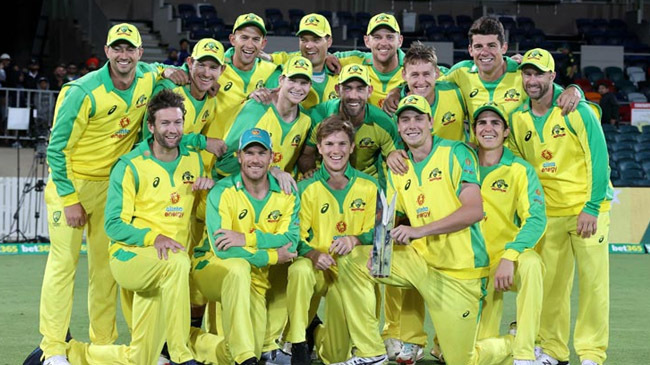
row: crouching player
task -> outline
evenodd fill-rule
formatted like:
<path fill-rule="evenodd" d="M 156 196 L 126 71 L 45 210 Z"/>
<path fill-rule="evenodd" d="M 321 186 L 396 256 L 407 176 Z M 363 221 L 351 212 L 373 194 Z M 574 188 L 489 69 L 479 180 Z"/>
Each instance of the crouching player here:
<path fill-rule="evenodd" d="M 354 149 L 354 138 L 355 130 L 352 124 L 335 114 L 320 123 L 316 135 L 317 147 L 322 158 L 322 164 L 312 177 L 299 183 L 301 198 L 300 223 L 301 240 L 298 247 L 299 258 L 289 266 L 287 292 L 290 328 L 286 340 L 292 343 L 292 364 L 306 365 L 311 363 L 310 354 L 306 336 L 306 329 L 317 310 L 321 298 L 325 296 L 325 327 L 318 330 L 315 342 L 320 358 L 326 363 L 345 361 L 350 355 L 352 346 L 346 322 L 362 320 L 356 313 L 361 308 L 349 303 L 343 306 L 341 292 L 349 289 L 338 284 L 339 266 L 352 265 L 364 269 L 372 241 L 378 185 L 374 178 L 353 168 L 348 161 Z M 383 355 L 384 347 L 379 343 L 370 355 Z M 357 354 L 364 356 L 364 344 L 356 343 Z M 367 284 L 373 286 L 371 277 L 365 277 Z M 373 303 L 376 297 L 363 298 Z"/>
<path fill-rule="evenodd" d="M 239 364 L 256 364 L 261 355 L 266 323 L 266 306 L 265 295 L 270 286 L 268 276 L 269 265 L 285 263 L 294 258 L 299 236 L 299 225 L 298 214 L 300 202 L 296 192 L 285 194 L 280 188 L 278 182 L 268 171 L 273 158 L 271 137 L 265 130 L 255 128 L 243 131 L 236 156 L 241 167 L 240 172 L 220 180 L 208 196 L 206 210 L 206 232 L 202 245 L 195 248 L 192 275 L 200 291 L 208 300 L 221 302 L 223 310 L 223 329 L 228 348 L 230 361 Z"/>
<path fill-rule="evenodd" d="M 481 363 L 491 364 L 512 363 L 509 357 L 503 358 L 511 346 L 515 365 L 532 365 L 535 359 L 534 348 L 539 327 L 543 292 L 543 277 L 544 267 L 541 258 L 533 248 L 544 234 L 546 227 L 546 213 L 543 189 L 534 169 L 527 161 L 513 155 L 503 144 L 510 132 L 503 107 L 490 101 L 476 110 L 473 120 L 473 129 L 479 145 L 478 151 L 480 170 L 481 190 L 485 214 L 483 229 L 487 250 L 490 257 L 490 272 L 487 295 L 480 320 L 477 347 Z M 517 309 L 516 335 L 513 343 L 511 337 L 498 338 L 503 308 L 503 292 L 509 290 L 517 291 L 516 305 Z M 506 351 L 501 350 L 506 345 Z"/>

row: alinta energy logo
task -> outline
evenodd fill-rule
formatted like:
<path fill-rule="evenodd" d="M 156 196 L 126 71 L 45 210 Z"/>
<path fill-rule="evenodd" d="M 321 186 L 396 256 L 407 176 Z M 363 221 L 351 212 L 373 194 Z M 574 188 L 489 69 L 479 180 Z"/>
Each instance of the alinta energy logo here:
<path fill-rule="evenodd" d="M 504 101 L 514 101 L 516 102 L 520 100 L 520 93 L 518 93 L 516 89 L 512 88 L 513 89 L 510 89 L 504 93 Z"/>
<path fill-rule="evenodd" d="M 566 135 L 565 130 L 565 128 L 560 126 L 561 125 L 557 124 L 552 128 L 552 134 L 553 138 L 556 138 L 563 137 Z"/>
<path fill-rule="evenodd" d="M 305 20 L 303 24 L 306 26 L 312 26 L 316 27 L 320 24 L 320 20 L 316 17 L 315 16 L 311 16 L 306 19 Z"/>
<path fill-rule="evenodd" d="M 455 114 L 451 112 L 447 112 L 443 115 L 442 120 L 442 125 L 446 126 L 456 121 Z"/>
<path fill-rule="evenodd" d="M 507 192 L 507 188 L 510 186 L 506 183 L 506 181 L 502 179 L 498 179 L 491 184 L 491 189 L 494 191 Z"/>

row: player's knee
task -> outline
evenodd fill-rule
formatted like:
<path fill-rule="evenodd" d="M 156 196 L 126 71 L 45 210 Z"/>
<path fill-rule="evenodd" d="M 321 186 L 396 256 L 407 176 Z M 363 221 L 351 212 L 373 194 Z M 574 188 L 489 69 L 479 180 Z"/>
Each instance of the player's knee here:
<path fill-rule="evenodd" d="M 239 258 L 230 258 L 225 261 L 226 269 L 227 273 L 226 273 L 225 277 L 231 280 L 235 280 L 239 282 L 246 282 L 250 283 L 251 279 L 251 265 L 246 260 Z"/>
<path fill-rule="evenodd" d="M 523 275 L 542 275 L 544 270 L 544 265 L 542 260 L 538 253 L 532 250 L 528 250 L 519 255 L 518 264 L 517 270 Z"/>
<path fill-rule="evenodd" d="M 313 265 L 309 259 L 297 259 L 289 266 L 288 271 L 288 280 L 299 280 L 308 276 L 313 272 Z"/>
<path fill-rule="evenodd" d="M 191 267 L 191 263 L 189 258 L 187 254 L 183 252 L 179 252 L 174 254 L 170 254 L 168 257 L 168 265 L 170 269 L 175 272 L 178 272 L 189 275 Z"/>

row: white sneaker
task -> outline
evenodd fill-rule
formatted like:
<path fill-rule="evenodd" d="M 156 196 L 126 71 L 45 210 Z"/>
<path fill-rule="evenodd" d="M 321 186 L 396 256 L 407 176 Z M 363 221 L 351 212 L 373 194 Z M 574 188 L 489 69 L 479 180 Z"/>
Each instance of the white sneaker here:
<path fill-rule="evenodd" d="M 513 365 L 538 365 L 539 363 L 535 360 L 514 360 Z"/>
<path fill-rule="evenodd" d="M 539 360 L 543 353 L 543 351 L 541 347 L 539 346 L 535 346 L 534 351 L 534 353 L 536 360 Z"/>
<path fill-rule="evenodd" d="M 581 363 L 581 365 L 599 365 L 599 364 L 591 360 L 583 360 Z"/>
<path fill-rule="evenodd" d="M 44 360 L 43 365 L 70 365 L 65 355 L 56 355 L 48 358 Z"/>
<path fill-rule="evenodd" d="M 559 361 L 551 356 L 545 353 L 541 353 L 543 354 L 536 360 L 538 361 L 540 365 L 558 365 Z"/>
<path fill-rule="evenodd" d="M 399 353 L 401 352 L 403 344 L 400 340 L 393 338 L 389 338 L 385 340 L 384 341 L 384 342 L 387 354 L 389 360 L 394 361 Z"/>
<path fill-rule="evenodd" d="M 159 357 L 157 364 L 158 365 L 170 365 L 171 363 L 169 359 L 165 356 L 161 354 Z"/>
<path fill-rule="evenodd" d="M 382 354 L 384 355 L 380 355 L 372 357 L 362 357 L 354 356 L 346 361 L 341 363 L 331 365 L 378 365 L 383 364 L 388 362 L 388 358 L 386 354 Z"/>
<path fill-rule="evenodd" d="M 408 343 L 404 343 L 400 352 L 396 357 L 396 362 L 400 364 L 405 364 L 409 365 L 414 364 L 419 360 L 423 359 L 423 352 L 422 347 L 416 344 Z"/>
<path fill-rule="evenodd" d="M 261 355 L 260 363 L 264 363 L 267 365 L 291 365 L 291 355 L 286 353 L 280 349 L 274 349 L 276 350 L 267 351 Z"/>
<path fill-rule="evenodd" d="M 440 347 L 434 344 L 434 347 L 431 349 L 430 354 L 436 362 L 443 364 L 445 364 L 446 363 Z"/>

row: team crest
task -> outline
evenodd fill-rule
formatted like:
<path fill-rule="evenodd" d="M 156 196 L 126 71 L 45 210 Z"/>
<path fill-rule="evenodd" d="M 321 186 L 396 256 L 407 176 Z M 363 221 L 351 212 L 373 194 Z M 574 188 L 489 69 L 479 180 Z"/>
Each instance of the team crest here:
<path fill-rule="evenodd" d="M 374 143 L 374 141 L 369 137 L 363 137 L 359 142 L 359 148 L 371 148 Z"/>
<path fill-rule="evenodd" d="M 350 205 L 350 207 L 352 211 L 364 211 L 366 203 L 360 198 L 356 198 Z"/>
<path fill-rule="evenodd" d="M 262 22 L 260 18 L 256 15 L 252 13 L 250 13 L 245 16 L 244 21 L 251 21 Z"/>
<path fill-rule="evenodd" d="M 557 124 L 552 128 L 552 134 L 553 138 L 557 138 L 562 137 L 566 135 L 565 130 L 565 128 L 560 126 L 561 125 Z"/>
<path fill-rule="evenodd" d="M 58 225 L 60 221 L 61 215 L 61 211 L 54 211 L 52 216 L 53 222 L 56 225 Z"/>
<path fill-rule="evenodd" d="M 201 121 L 203 123 L 205 123 L 209 117 L 210 115 L 209 111 L 207 110 L 206 110 L 203 115 Z"/>
<path fill-rule="evenodd" d="M 537 60 L 541 59 L 543 57 L 542 53 L 537 50 L 535 50 L 529 54 L 527 58 L 528 60 L 532 59 Z"/>
<path fill-rule="evenodd" d="M 430 180 L 428 181 L 440 180 L 442 177 L 442 173 L 438 168 L 434 168 L 430 173 L 428 179 Z"/>
<path fill-rule="evenodd" d="M 132 30 L 127 26 L 125 25 L 120 27 L 116 30 L 116 34 L 119 35 L 124 35 L 128 37 L 132 36 Z"/>
<path fill-rule="evenodd" d="M 292 140 L 291 145 L 291 146 L 298 147 L 301 141 L 301 136 L 302 135 L 298 134 L 297 135 L 296 134 Z"/>
<path fill-rule="evenodd" d="M 308 70 L 309 68 L 308 64 L 306 63 L 304 59 L 297 59 L 293 64 L 292 66 L 295 68 L 299 69 Z"/>
<path fill-rule="evenodd" d="M 491 186 L 491 189 L 495 191 L 497 191 L 506 192 L 509 185 L 502 179 L 500 179 L 495 181 L 494 181 Z"/>
<path fill-rule="evenodd" d="M 273 210 L 267 217 L 267 222 L 272 223 L 278 222 L 279 220 L 282 216 L 281 212 L 278 210 Z"/>
<path fill-rule="evenodd" d="M 409 96 L 404 100 L 404 104 L 407 105 L 413 105 L 417 104 L 417 98 L 415 98 L 415 96 L 410 95 L 412 96 Z"/>
<path fill-rule="evenodd" d="M 319 19 L 314 16 L 310 16 L 305 20 L 304 25 L 309 26 L 318 26 L 319 22 L 320 23 Z"/>
<path fill-rule="evenodd" d="M 363 73 L 363 68 L 362 70 L 361 66 L 356 65 L 353 65 L 348 69 L 348 73 L 351 75 L 362 75 Z"/>
<path fill-rule="evenodd" d="M 194 176 L 189 172 L 191 171 L 185 171 L 182 176 L 183 183 L 186 184 L 193 184 L 194 182 Z"/>
<path fill-rule="evenodd" d="M 451 112 L 447 112 L 443 115 L 442 120 L 442 125 L 446 126 L 447 125 L 452 123 L 456 121 L 455 116 L 455 114 Z"/>
<path fill-rule="evenodd" d="M 516 102 L 520 100 L 520 93 L 518 93 L 516 89 L 512 88 L 507 91 L 506 92 L 504 95 L 504 101 L 512 101 Z"/>
<path fill-rule="evenodd" d="M 331 100 L 338 98 L 340 96 L 335 92 L 337 91 L 333 91 L 329 93 L 328 99 Z"/>
<path fill-rule="evenodd" d="M 136 107 L 139 108 L 146 105 L 147 101 L 147 97 L 143 94 L 137 99 L 136 103 Z"/>
<path fill-rule="evenodd" d="M 343 221 L 339 221 L 336 225 L 336 228 L 339 233 L 343 233 L 345 232 L 347 228 L 347 224 Z"/>
<path fill-rule="evenodd" d="M 378 18 L 375 19 L 375 23 L 386 23 L 390 22 L 390 17 L 384 14 L 382 14 L 376 17 Z"/>
<path fill-rule="evenodd" d="M 172 204 L 176 204 L 178 203 L 180 199 L 180 195 L 176 192 L 175 192 L 170 195 L 170 199 Z"/>
<path fill-rule="evenodd" d="M 209 41 L 211 42 L 207 42 L 203 47 L 203 50 L 207 52 L 210 52 L 218 55 L 219 47 L 215 42 Z"/>

